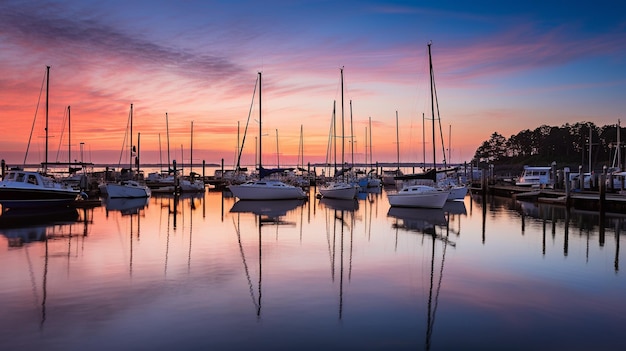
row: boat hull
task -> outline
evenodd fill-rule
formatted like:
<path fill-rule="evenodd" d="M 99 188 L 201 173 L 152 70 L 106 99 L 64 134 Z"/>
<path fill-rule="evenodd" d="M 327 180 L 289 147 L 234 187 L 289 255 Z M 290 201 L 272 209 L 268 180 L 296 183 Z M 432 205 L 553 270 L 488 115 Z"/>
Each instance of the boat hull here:
<path fill-rule="evenodd" d="M 447 199 L 448 201 L 463 200 L 467 194 L 468 190 L 467 187 L 463 186 L 456 186 L 451 188 L 447 190 L 449 190 L 449 194 Z"/>
<path fill-rule="evenodd" d="M 232 185 L 228 187 L 235 197 L 239 198 L 241 200 L 273 200 L 296 199 L 301 199 L 306 198 L 306 195 L 302 189 L 297 187 L 287 185 L 281 182 L 259 182 L 257 183 L 246 183 L 239 185 Z"/>
<path fill-rule="evenodd" d="M 354 199 L 358 196 L 359 188 L 346 183 L 336 183 L 324 188 L 320 188 L 320 193 L 323 198 L 340 199 Z"/>
<path fill-rule="evenodd" d="M 0 204 L 2 204 L 3 208 L 23 208 L 46 207 L 51 207 L 67 205 L 75 201 L 79 193 L 78 191 L 63 189 L 20 189 L 5 187 L 0 187 Z"/>
<path fill-rule="evenodd" d="M 410 194 L 403 194 L 399 193 L 395 194 L 388 194 L 388 201 L 391 206 L 400 207 L 409 207 L 432 208 L 443 208 L 443 207 L 447 200 L 449 192 L 447 191 L 432 191 L 434 192 Z"/>
<path fill-rule="evenodd" d="M 106 184 L 106 193 L 109 198 L 137 198 L 148 197 L 152 194 L 149 188 L 145 186 L 135 186 L 119 184 Z"/>

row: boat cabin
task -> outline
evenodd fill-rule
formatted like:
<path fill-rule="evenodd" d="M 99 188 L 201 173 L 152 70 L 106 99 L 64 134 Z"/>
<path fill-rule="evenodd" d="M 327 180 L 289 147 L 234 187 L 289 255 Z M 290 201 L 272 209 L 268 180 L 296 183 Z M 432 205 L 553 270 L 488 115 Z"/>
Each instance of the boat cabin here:
<path fill-rule="evenodd" d="M 545 187 L 554 184 L 554 180 L 552 174 L 552 167 L 537 167 L 525 166 L 522 175 L 518 179 L 515 184 L 518 186 Z"/>

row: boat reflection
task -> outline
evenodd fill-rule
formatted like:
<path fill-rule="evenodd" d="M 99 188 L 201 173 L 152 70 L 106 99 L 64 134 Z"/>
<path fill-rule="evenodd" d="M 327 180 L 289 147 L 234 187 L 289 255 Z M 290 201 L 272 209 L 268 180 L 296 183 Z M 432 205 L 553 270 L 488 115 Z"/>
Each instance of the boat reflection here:
<path fill-rule="evenodd" d="M 359 205 L 358 200 L 354 199 L 336 199 L 326 198 L 322 197 L 319 202 L 322 206 L 333 210 L 342 211 L 353 212 L 359 209 Z"/>
<path fill-rule="evenodd" d="M 240 200 L 236 202 L 230 210 L 231 213 L 250 213 L 271 218 L 276 219 L 301 206 L 305 203 L 305 199 L 293 199 L 289 200 L 271 200 L 267 201 L 247 200 Z"/>
<path fill-rule="evenodd" d="M 454 215 L 467 215 L 467 212 L 466 207 L 464 202 L 460 201 L 447 201 L 442 208 L 443 212 Z"/>
<path fill-rule="evenodd" d="M 448 222 L 443 209 L 413 208 L 390 207 L 387 216 L 400 220 L 395 222 L 392 226 L 397 229 L 404 229 L 408 231 L 413 231 L 430 234 L 434 233 L 435 226 L 446 226 Z"/>
<path fill-rule="evenodd" d="M 122 215 L 136 214 L 148 205 L 149 200 L 148 196 L 143 198 L 105 198 L 104 203 L 107 211 L 118 211 L 122 213 Z"/>
<path fill-rule="evenodd" d="M 57 225 L 74 223 L 78 221 L 79 215 L 76 209 L 68 207 L 61 207 L 56 209 L 55 208 L 39 209 L 36 212 L 29 209 L 12 209 L 4 211 L 0 216 L 0 233 L 8 239 L 10 247 L 22 246 L 25 243 L 37 241 L 45 241 L 48 229 Z"/>

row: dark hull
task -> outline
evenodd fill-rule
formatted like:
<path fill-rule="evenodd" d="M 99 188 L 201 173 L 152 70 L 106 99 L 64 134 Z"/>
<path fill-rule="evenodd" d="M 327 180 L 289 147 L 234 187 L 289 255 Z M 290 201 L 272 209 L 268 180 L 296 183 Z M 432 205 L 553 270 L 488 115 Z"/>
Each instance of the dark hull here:
<path fill-rule="evenodd" d="M 78 194 L 77 192 L 65 191 L 58 191 L 43 189 L 22 189 L 0 188 L 0 204 L 2 204 L 3 208 L 23 208 L 46 207 L 51 207 L 70 204 L 75 200 Z"/>

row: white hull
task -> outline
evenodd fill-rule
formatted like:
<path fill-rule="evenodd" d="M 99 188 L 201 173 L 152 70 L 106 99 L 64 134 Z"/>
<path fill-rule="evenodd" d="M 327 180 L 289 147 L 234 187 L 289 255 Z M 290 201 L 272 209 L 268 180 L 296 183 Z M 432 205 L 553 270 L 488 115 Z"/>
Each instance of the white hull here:
<path fill-rule="evenodd" d="M 355 186 L 345 183 L 332 183 L 328 186 L 320 189 L 320 193 L 324 198 L 339 199 L 355 199 L 358 194 L 359 189 Z"/>
<path fill-rule="evenodd" d="M 449 194 L 447 200 L 450 201 L 459 200 L 463 200 L 467 194 L 468 190 L 467 187 L 463 186 L 455 186 L 448 189 L 450 193 Z"/>
<path fill-rule="evenodd" d="M 235 197 L 239 198 L 241 200 L 272 200 L 295 199 L 302 199 L 307 197 L 302 188 L 291 186 L 279 181 L 255 181 L 253 182 L 249 182 L 239 185 L 231 185 L 228 187 Z"/>
<path fill-rule="evenodd" d="M 122 184 L 113 183 L 109 183 L 105 185 L 106 193 L 109 198 L 136 198 L 149 197 L 151 194 L 151 190 L 146 186 L 141 185 L 133 181 L 129 181 Z"/>
<path fill-rule="evenodd" d="M 205 191 L 205 187 L 204 183 L 200 180 L 192 181 L 194 182 L 184 179 L 180 181 L 180 191 L 183 192 L 203 192 Z"/>
<path fill-rule="evenodd" d="M 390 206 L 403 207 L 437 208 L 443 208 L 447 200 L 450 191 L 438 190 L 431 187 L 419 186 L 412 186 L 403 189 L 397 193 L 387 195 Z"/>

